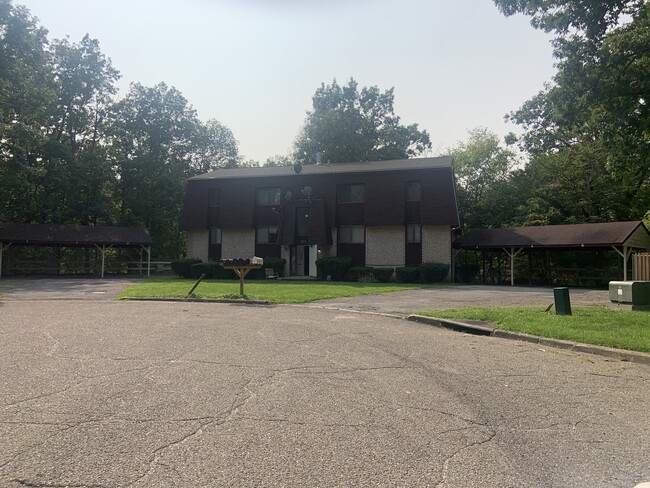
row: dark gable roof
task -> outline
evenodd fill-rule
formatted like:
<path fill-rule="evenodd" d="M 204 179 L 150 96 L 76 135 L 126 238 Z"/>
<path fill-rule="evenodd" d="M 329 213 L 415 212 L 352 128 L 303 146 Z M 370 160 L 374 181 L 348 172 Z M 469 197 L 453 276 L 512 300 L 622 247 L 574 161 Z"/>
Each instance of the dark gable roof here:
<path fill-rule="evenodd" d="M 646 233 L 649 233 L 641 221 L 629 221 L 627 222 L 620 222 L 585 224 L 576 224 L 541 226 L 503 228 L 497 229 L 474 229 L 469 231 L 467 235 L 458 239 L 454 243 L 454 247 L 464 249 L 494 249 L 528 247 L 551 248 L 569 248 L 621 246 L 642 225 Z"/>
<path fill-rule="evenodd" d="M 0 242 L 6 243 L 79 246 L 106 245 L 131 246 L 149 245 L 153 242 L 147 229 L 140 227 L 87 226 L 77 225 L 29 224 L 6 223 L 8 224 L 0 224 Z"/>
<path fill-rule="evenodd" d="M 448 168 L 452 167 L 452 157 L 446 156 L 431 158 L 418 158 L 402 160 L 389 160 L 358 163 L 316 164 L 303 165 L 301 174 L 306 175 L 352 173 L 357 173 L 381 171 L 393 171 L 415 169 Z M 265 177 L 290 175 L 295 174 L 293 166 L 269 167 L 263 166 L 261 167 L 220 169 L 190 178 L 190 180 L 203 180 L 233 178 Z"/>

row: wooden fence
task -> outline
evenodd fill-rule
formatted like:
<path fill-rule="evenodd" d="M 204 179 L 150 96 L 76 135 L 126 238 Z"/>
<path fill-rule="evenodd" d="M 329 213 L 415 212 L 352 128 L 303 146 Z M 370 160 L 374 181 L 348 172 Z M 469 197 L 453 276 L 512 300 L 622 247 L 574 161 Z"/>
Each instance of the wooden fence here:
<path fill-rule="evenodd" d="M 633 279 L 643 281 L 650 281 L 650 253 L 634 253 L 633 256 Z"/>

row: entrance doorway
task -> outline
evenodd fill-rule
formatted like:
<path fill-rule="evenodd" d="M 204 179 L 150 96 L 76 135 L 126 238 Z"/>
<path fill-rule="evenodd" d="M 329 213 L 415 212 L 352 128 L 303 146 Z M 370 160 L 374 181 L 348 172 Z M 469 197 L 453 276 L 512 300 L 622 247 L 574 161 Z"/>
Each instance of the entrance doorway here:
<path fill-rule="evenodd" d="M 291 246 L 290 255 L 290 259 L 291 265 L 290 270 L 292 275 L 297 276 L 307 276 L 316 277 L 317 275 L 316 265 L 317 253 L 317 245 L 296 245 Z"/>

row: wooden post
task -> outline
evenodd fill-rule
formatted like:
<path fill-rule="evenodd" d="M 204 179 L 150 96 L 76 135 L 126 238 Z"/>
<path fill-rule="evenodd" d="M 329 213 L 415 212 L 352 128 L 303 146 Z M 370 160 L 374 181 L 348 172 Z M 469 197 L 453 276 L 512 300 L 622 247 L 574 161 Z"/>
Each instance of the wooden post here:
<path fill-rule="evenodd" d="M 147 277 L 150 277 L 151 265 L 151 246 L 149 245 L 146 250 L 147 252 Z"/>
<path fill-rule="evenodd" d="M 104 278 L 105 264 L 105 244 L 102 244 L 102 250 L 101 248 L 102 256 L 102 260 L 101 277 Z"/>

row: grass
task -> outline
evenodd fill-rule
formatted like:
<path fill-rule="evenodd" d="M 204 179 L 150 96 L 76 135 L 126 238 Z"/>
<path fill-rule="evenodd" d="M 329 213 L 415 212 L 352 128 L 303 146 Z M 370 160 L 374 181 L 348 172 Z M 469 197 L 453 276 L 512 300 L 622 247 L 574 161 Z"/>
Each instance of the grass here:
<path fill-rule="evenodd" d="M 305 282 L 271 281 L 250 280 L 245 282 L 245 295 L 248 300 L 263 300 L 275 303 L 291 304 L 311 302 L 315 300 L 357 296 L 397 291 L 410 290 L 433 287 L 431 284 L 373 283 L 341 282 L 327 282 L 323 281 Z M 117 298 L 141 298 L 145 297 L 172 298 L 185 297 L 195 282 L 194 280 L 167 278 L 165 279 L 152 279 L 140 284 L 134 285 L 127 288 Z M 193 294 L 195 298 L 228 298 L 239 297 L 239 281 L 231 280 L 208 280 L 201 282 Z"/>
<path fill-rule="evenodd" d="M 650 311 L 620 311 L 597 307 L 574 307 L 572 316 L 559 316 L 552 312 L 545 313 L 543 309 L 525 308 L 475 308 L 429 311 L 421 314 L 435 317 L 490 321 L 500 329 L 559 339 L 623 349 L 633 350 L 650 353 Z"/>

